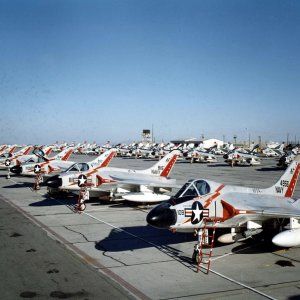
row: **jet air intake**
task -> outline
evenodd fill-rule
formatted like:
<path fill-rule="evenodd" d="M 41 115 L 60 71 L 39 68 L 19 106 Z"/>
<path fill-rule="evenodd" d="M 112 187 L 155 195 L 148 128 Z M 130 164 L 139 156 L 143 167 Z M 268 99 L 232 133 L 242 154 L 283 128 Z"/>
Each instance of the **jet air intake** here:
<path fill-rule="evenodd" d="M 10 170 L 12 173 L 19 175 L 22 173 L 22 166 L 18 165 L 11 167 Z"/>
<path fill-rule="evenodd" d="M 148 214 L 146 219 L 148 224 L 154 227 L 159 228 L 164 228 L 168 229 L 170 226 L 175 224 L 177 220 L 177 217 L 176 210 L 172 209 L 170 209 L 171 204 L 169 203 L 163 203 L 153 208 Z"/>
<path fill-rule="evenodd" d="M 46 179 L 47 180 L 43 183 L 48 187 L 53 188 L 58 188 L 62 186 L 62 179 L 58 176 L 60 175 L 55 175 L 51 177 Z"/>

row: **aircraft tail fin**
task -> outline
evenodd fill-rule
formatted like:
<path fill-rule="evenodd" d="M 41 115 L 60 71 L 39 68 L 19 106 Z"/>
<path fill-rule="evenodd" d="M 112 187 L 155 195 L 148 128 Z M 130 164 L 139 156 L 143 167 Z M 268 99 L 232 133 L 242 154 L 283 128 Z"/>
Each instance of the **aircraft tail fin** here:
<path fill-rule="evenodd" d="M 11 146 L 8 152 L 10 154 L 12 154 L 16 148 L 16 145 L 12 146 Z"/>
<path fill-rule="evenodd" d="M 155 175 L 165 177 L 167 177 L 171 171 L 177 159 L 180 154 L 180 151 L 178 150 L 173 150 L 165 156 L 158 162 L 155 165 L 148 169 L 141 171 L 141 173 Z"/>
<path fill-rule="evenodd" d="M 72 147 L 67 148 L 65 149 L 54 157 L 55 160 L 61 160 L 65 161 L 69 159 L 69 158 L 73 152 L 74 148 Z"/>
<path fill-rule="evenodd" d="M 283 142 L 278 148 L 278 150 L 283 151 L 285 146 L 285 145 Z"/>
<path fill-rule="evenodd" d="M 259 148 L 259 144 L 253 144 L 250 148 L 250 153 L 253 154 L 255 150 Z"/>
<path fill-rule="evenodd" d="M 298 180 L 298 178 L 300 171 L 300 155 L 297 155 L 295 158 L 278 181 L 272 186 L 270 188 L 264 189 L 264 193 L 269 194 L 286 197 L 292 197 Z"/>
<path fill-rule="evenodd" d="M 111 149 L 105 152 L 100 155 L 90 163 L 93 167 L 93 165 L 100 168 L 108 166 L 112 159 L 116 154 L 116 149 Z"/>
<path fill-rule="evenodd" d="M 28 155 L 33 148 L 32 146 L 28 146 L 24 148 L 20 151 L 20 154 L 24 155 Z"/>
<path fill-rule="evenodd" d="M 49 147 L 45 147 L 44 150 L 45 155 L 48 156 L 50 155 L 52 151 L 52 147 L 50 145 Z"/>
<path fill-rule="evenodd" d="M 0 153 L 4 151 L 7 147 L 7 145 L 2 145 L 0 148 Z"/>

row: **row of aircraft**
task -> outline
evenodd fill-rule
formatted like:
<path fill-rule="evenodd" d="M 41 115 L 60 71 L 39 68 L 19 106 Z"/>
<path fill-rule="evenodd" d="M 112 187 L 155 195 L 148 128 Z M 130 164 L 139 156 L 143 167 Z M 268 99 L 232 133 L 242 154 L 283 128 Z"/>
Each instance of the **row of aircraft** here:
<path fill-rule="evenodd" d="M 105 152 L 89 162 L 75 162 L 68 160 L 75 149 L 72 147 L 68 147 L 56 155 L 50 158 L 47 154 L 49 154 L 51 148 L 46 147 L 42 148 L 36 148 L 32 154 L 28 155 L 29 150 L 33 147 L 28 146 L 22 149 L 9 157 L 4 158 L 3 168 L 8 168 L 11 173 L 20 176 L 36 176 L 41 173 L 44 178 L 44 183 L 52 192 L 63 191 L 79 192 L 81 187 L 79 180 L 79 175 L 84 176 L 84 183 L 89 182 L 89 192 L 91 197 L 99 197 L 107 194 L 111 199 L 120 198 L 124 200 L 138 202 L 158 202 L 168 200 L 171 196 L 167 195 L 173 187 L 178 187 L 175 180 L 168 177 L 180 153 L 178 150 L 174 150 L 169 153 L 150 168 L 145 170 L 132 170 L 108 167 L 111 160 L 117 154 L 116 149 L 113 148 Z"/>
<path fill-rule="evenodd" d="M 1 166 L 8 168 L 13 173 L 17 175 L 33 176 L 42 173 L 45 178 L 45 185 L 50 189 L 79 193 L 81 186 L 89 186 L 91 196 L 98 196 L 106 193 L 113 197 L 119 196 L 124 200 L 139 202 L 163 202 L 153 208 L 147 215 L 147 223 L 155 227 L 170 230 L 174 232 L 197 232 L 200 241 L 203 237 L 203 231 L 213 228 L 230 231 L 219 236 L 218 241 L 222 243 L 232 243 L 246 238 L 259 236 L 263 234 L 271 237 L 274 244 L 283 247 L 300 246 L 300 201 L 292 198 L 297 182 L 300 171 L 300 155 L 296 153 L 281 178 L 272 186 L 265 189 L 228 185 L 201 178 L 187 181 L 173 197 L 168 194 L 173 188 L 177 187 L 175 179 L 168 178 L 177 158 L 183 154 L 179 148 L 172 149 L 162 158 L 150 168 L 145 170 L 133 170 L 109 167 L 109 163 L 118 152 L 117 148 L 110 148 L 89 162 L 74 162 L 68 161 L 75 148 L 67 147 L 55 156 L 49 158 L 51 147 L 34 148 L 29 145 L 14 153 L 16 146 L 0 147 Z M 254 153 L 255 147 L 247 153 L 237 152 L 245 157 Z M 200 249 L 196 247 L 193 257 L 197 257 Z M 231 159 L 228 152 L 226 159 Z"/>
<path fill-rule="evenodd" d="M 99 146 L 95 143 L 73 143 L 69 145 L 66 143 L 52 145 L 53 152 L 57 152 L 61 151 L 67 147 L 72 147 L 75 154 L 98 155 L 112 148 L 116 149 L 117 156 L 124 157 L 131 157 L 147 159 L 148 158 L 155 159 L 163 157 L 172 150 L 180 150 L 180 159 L 189 160 L 192 164 L 193 162 L 208 163 L 216 163 L 223 155 L 225 162 L 232 166 L 242 165 L 243 166 L 255 166 L 261 164 L 261 158 L 266 157 L 274 157 L 279 160 L 278 167 L 286 168 L 293 159 L 295 154 L 298 154 L 299 147 L 291 147 L 276 143 L 269 143 L 263 150 L 259 146 L 252 143 L 249 148 L 241 147 L 236 147 L 230 143 L 225 143 L 216 139 L 210 139 L 202 142 L 186 141 L 163 143 L 159 143 L 144 142 L 127 144 L 119 144 L 112 146 L 109 140 L 106 144 Z"/>

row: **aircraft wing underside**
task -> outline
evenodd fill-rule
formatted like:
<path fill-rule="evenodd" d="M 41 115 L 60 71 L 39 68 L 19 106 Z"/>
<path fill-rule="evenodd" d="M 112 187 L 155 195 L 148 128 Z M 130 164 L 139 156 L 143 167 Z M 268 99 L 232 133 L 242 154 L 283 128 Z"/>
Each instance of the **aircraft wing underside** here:
<path fill-rule="evenodd" d="M 223 203 L 230 205 L 238 215 L 251 215 L 251 219 L 253 219 L 252 215 L 256 216 L 259 219 L 263 217 L 270 218 L 289 218 L 291 217 L 300 218 L 300 201 L 289 198 L 288 200 L 283 197 L 269 195 L 241 193 L 228 193 L 223 195 L 222 199 Z"/>
<path fill-rule="evenodd" d="M 180 188 L 180 186 L 176 185 L 176 184 L 175 180 L 170 180 L 170 182 L 166 182 L 144 179 L 133 178 L 127 177 L 129 178 L 124 177 L 114 176 L 110 176 L 112 179 L 118 181 L 118 184 L 123 185 L 139 186 L 142 185 L 150 187 L 172 188 Z"/>

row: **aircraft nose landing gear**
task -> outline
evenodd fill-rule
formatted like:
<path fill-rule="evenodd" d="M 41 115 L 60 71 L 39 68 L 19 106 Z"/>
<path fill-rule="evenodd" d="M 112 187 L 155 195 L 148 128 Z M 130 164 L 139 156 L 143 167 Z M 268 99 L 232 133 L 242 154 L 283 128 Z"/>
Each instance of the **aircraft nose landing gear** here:
<path fill-rule="evenodd" d="M 76 212 L 80 213 L 84 211 L 86 208 L 85 201 L 89 200 L 89 193 L 88 186 L 90 186 L 92 185 L 88 183 L 88 181 L 87 177 L 83 174 L 80 174 L 78 178 L 78 185 L 80 188 L 78 199 L 78 201 L 75 207 Z"/>
<path fill-rule="evenodd" d="M 75 207 L 77 212 L 80 213 L 85 210 L 86 206 L 84 202 L 87 200 L 89 200 L 89 192 L 86 186 L 83 187 L 82 186 L 79 192 L 78 201 Z"/>

